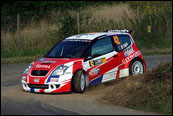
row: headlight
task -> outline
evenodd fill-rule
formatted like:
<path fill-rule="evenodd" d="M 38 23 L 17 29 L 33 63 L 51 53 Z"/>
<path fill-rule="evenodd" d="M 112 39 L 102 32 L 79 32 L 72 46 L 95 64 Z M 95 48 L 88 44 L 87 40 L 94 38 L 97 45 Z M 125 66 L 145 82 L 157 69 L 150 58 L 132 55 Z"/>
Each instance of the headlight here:
<path fill-rule="evenodd" d="M 24 74 L 28 74 L 30 69 L 33 65 L 32 63 L 25 69 Z"/>
<path fill-rule="evenodd" d="M 65 66 L 62 65 L 58 67 L 53 71 L 54 72 L 50 75 L 54 76 L 59 75 L 63 75 L 68 68 L 69 67 Z"/>

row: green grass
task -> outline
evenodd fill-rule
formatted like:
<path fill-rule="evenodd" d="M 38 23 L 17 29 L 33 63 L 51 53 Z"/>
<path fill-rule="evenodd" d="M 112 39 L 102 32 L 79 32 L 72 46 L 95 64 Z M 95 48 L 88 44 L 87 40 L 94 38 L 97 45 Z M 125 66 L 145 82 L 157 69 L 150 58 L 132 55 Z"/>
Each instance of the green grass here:
<path fill-rule="evenodd" d="M 46 49 L 31 49 L 29 50 L 13 50 L 10 52 L 1 51 L 1 58 L 8 58 L 17 57 L 21 57 L 34 56 L 34 57 L 39 55 L 43 55 L 47 53 L 49 51 Z"/>
<path fill-rule="evenodd" d="M 34 61 L 43 56 L 44 55 L 39 55 L 35 56 L 31 56 L 17 57 L 3 58 L 1 58 L 1 64 L 11 64 L 24 63 L 30 63 Z"/>
<path fill-rule="evenodd" d="M 172 48 L 158 48 L 154 49 L 141 49 L 141 51 L 144 56 L 151 55 L 165 55 L 172 54 Z"/>

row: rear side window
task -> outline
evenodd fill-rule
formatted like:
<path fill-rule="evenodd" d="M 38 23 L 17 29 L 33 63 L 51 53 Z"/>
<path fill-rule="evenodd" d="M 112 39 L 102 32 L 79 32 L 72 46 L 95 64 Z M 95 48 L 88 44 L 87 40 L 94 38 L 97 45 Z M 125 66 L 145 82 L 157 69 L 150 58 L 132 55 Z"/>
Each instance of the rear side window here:
<path fill-rule="evenodd" d="M 125 49 L 126 48 L 130 45 L 131 45 L 131 39 L 129 35 L 115 35 L 114 37 L 113 35 L 112 41 L 113 39 L 113 44 L 115 48 L 116 51 L 119 52 Z"/>
<path fill-rule="evenodd" d="M 113 51 L 113 46 L 112 45 L 111 38 L 110 37 L 106 37 L 106 38 L 101 39 L 96 42 L 91 48 L 91 53 L 92 57 L 95 57 L 103 55 L 112 51 Z"/>

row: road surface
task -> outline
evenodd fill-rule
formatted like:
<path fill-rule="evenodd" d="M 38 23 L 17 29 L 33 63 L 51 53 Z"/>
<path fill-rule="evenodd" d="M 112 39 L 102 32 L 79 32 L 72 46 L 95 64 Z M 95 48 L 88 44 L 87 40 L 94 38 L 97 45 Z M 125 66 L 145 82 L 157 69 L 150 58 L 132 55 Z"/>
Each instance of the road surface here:
<path fill-rule="evenodd" d="M 7 64 L 5 65 L 1 65 L 1 114 L 4 115 L 8 114 L 9 115 L 30 115 L 34 114 L 35 115 L 55 115 L 53 114 L 60 115 L 128 115 L 146 115 L 155 114 L 153 113 L 145 112 L 133 110 L 125 108 L 107 104 L 105 104 L 97 102 L 97 98 L 103 94 L 104 94 L 103 90 L 109 89 L 109 86 L 107 87 L 103 85 L 98 85 L 97 87 L 87 88 L 87 89 L 84 94 L 73 93 L 61 94 L 42 94 L 25 92 L 22 90 L 21 83 L 21 76 L 23 72 L 28 65 L 29 64 Z M 146 56 L 144 57 L 146 61 L 147 67 L 147 69 L 151 69 L 164 62 L 171 62 L 172 60 L 172 55 L 162 55 L 160 56 Z"/>

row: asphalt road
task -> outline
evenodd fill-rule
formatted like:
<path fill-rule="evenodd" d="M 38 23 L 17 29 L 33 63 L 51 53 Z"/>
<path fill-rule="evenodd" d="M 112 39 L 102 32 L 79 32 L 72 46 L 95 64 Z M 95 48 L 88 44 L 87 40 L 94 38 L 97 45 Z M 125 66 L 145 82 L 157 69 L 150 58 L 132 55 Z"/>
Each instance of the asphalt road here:
<path fill-rule="evenodd" d="M 21 81 L 21 76 L 23 72 L 28 65 L 29 64 L 8 64 L 4 65 L 1 65 L 1 115 L 35 115 L 69 115 L 82 115 L 80 114 L 87 115 L 140 115 L 145 115 L 154 114 L 140 111 L 133 110 L 112 105 L 97 102 L 97 98 L 103 94 L 103 90 L 109 89 L 109 87 L 105 87 L 102 85 L 98 85 L 98 87 L 88 88 L 87 89 L 84 94 L 71 93 L 63 94 L 40 94 L 25 92 L 22 89 L 20 79 Z M 151 69 L 164 62 L 171 62 L 172 60 L 172 55 L 162 55 L 160 56 L 146 56 L 144 57 L 146 61 L 147 67 L 147 69 Z"/>

